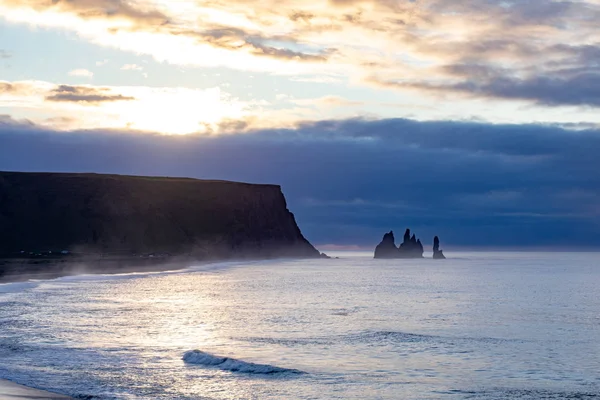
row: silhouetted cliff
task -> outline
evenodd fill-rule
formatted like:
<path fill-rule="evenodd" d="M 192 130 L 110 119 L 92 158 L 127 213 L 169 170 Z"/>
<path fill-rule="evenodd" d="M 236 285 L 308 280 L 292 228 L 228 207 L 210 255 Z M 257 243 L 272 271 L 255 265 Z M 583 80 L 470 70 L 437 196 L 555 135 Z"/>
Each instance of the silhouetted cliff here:
<path fill-rule="evenodd" d="M 303 236 L 292 214 L 287 208 L 280 186 L 177 178 L 142 177 L 90 174 L 32 173 L 0 172 L 0 255 L 12 258 L 15 254 L 36 255 L 45 252 L 79 254 L 99 254 L 103 256 L 170 257 L 174 255 L 184 255 L 200 259 L 298 257 L 319 257 L 319 253 Z"/>

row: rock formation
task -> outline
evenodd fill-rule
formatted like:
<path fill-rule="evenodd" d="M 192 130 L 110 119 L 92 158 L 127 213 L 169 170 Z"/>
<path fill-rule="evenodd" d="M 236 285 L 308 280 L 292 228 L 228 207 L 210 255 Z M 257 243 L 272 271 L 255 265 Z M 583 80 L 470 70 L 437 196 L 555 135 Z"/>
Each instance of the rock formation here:
<path fill-rule="evenodd" d="M 406 229 L 403 237 L 403 241 L 398 248 L 396 246 L 393 231 L 385 234 L 382 240 L 375 249 L 374 258 L 379 259 L 421 258 L 423 258 L 423 245 L 420 239 L 417 239 L 414 233 L 411 235 L 410 229 Z M 439 239 L 436 235 L 434 239 L 434 259 L 445 259 L 442 250 L 439 249 Z"/>
<path fill-rule="evenodd" d="M 433 251 L 433 258 L 436 259 L 444 259 L 446 258 L 443 253 L 443 251 L 439 249 L 440 243 L 438 236 L 435 236 L 434 238 Z"/>
<path fill-rule="evenodd" d="M 305 239 L 297 225 L 294 216 L 287 208 L 286 201 L 279 186 L 178 178 L 143 177 L 91 174 L 33 173 L 0 172 L 0 257 L 21 253 L 59 252 L 68 251 L 72 254 L 88 254 L 129 257 L 164 257 L 180 255 L 197 259 L 298 257 L 320 258 L 320 253 Z"/>
<path fill-rule="evenodd" d="M 423 258 L 423 247 L 421 241 L 417 239 L 415 234 L 411 235 L 410 229 L 406 229 L 403 239 L 403 243 L 401 243 L 399 247 L 396 247 L 393 231 L 385 234 L 380 244 L 376 247 L 375 251 L 374 258 L 385 259 L 408 258 Z"/>
<path fill-rule="evenodd" d="M 380 244 L 376 246 L 375 253 L 375 258 L 387 259 L 392 258 L 398 258 L 399 250 L 395 244 L 395 240 L 393 231 L 389 231 L 391 232 L 385 234 Z"/>

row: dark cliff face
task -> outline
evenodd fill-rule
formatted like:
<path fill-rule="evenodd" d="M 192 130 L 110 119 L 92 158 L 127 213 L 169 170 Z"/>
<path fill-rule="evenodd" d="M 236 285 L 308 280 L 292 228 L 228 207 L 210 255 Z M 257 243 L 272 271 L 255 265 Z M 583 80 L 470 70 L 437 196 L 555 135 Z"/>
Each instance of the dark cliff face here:
<path fill-rule="evenodd" d="M 0 255 L 23 251 L 53 251 L 68 250 L 81 253 L 101 252 L 110 254 L 157 253 L 184 254 L 202 258 L 262 257 L 318 257 L 319 253 L 303 236 L 286 204 L 281 188 L 275 185 L 259 185 L 219 181 L 209 181 L 181 178 L 160 178 L 89 174 L 25 173 L 0 172 Z"/>

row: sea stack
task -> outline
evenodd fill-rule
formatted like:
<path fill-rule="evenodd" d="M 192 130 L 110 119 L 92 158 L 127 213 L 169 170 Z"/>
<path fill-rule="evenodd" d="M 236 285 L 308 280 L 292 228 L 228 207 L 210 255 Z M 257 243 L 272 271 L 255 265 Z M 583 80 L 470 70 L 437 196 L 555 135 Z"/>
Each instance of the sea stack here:
<path fill-rule="evenodd" d="M 385 259 L 389 259 L 398 258 L 398 249 L 395 245 L 395 240 L 393 231 L 384 234 L 382 241 L 376 246 L 375 251 L 374 258 Z"/>
<path fill-rule="evenodd" d="M 438 236 L 435 236 L 434 238 L 433 251 L 433 258 L 436 259 L 446 259 L 446 258 L 443 253 L 443 251 L 439 249 L 440 243 Z"/>
<path fill-rule="evenodd" d="M 374 258 L 379 259 L 417 258 L 423 258 L 423 246 L 419 238 L 418 240 L 415 234 L 411 234 L 410 229 L 406 229 L 402 242 L 399 247 L 396 247 L 393 231 L 385 234 L 382 240 L 375 250 Z"/>

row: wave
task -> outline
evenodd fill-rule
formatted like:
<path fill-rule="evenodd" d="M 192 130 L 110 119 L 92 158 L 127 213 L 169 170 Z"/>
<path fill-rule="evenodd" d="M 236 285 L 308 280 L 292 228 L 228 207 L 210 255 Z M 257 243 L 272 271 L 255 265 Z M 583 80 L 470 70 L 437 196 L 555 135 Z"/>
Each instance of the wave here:
<path fill-rule="evenodd" d="M 235 359 L 227 357 L 220 357 L 198 350 L 184 352 L 183 358 L 184 362 L 191 364 L 213 367 L 228 371 L 252 374 L 280 374 L 284 373 L 293 374 L 304 374 L 304 372 L 299 370 L 293 369 L 283 368 L 265 364 L 258 364 Z"/>
<path fill-rule="evenodd" d="M 391 341 L 396 342 L 416 342 L 435 341 L 443 338 L 438 336 L 417 334 L 395 331 L 367 331 L 359 333 L 349 334 L 342 337 L 349 342 L 362 342 L 374 344 Z"/>
<path fill-rule="evenodd" d="M 316 337 L 294 338 L 253 337 L 236 337 L 235 340 L 243 340 L 251 342 L 293 347 L 295 346 L 318 345 L 333 345 L 337 343 L 363 344 L 376 345 L 385 345 L 391 342 L 395 343 L 400 342 L 410 342 L 408 343 L 420 342 L 439 341 L 443 339 L 442 337 L 414 334 L 402 332 L 386 331 L 365 331 L 350 334 Z"/>
<path fill-rule="evenodd" d="M 356 344 L 365 344 L 371 346 L 383 346 L 391 344 L 410 343 L 419 343 L 436 345 L 441 344 L 449 346 L 455 346 L 473 343 L 501 344 L 504 343 L 523 343 L 527 340 L 516 338 L 471 337 L 429 335 L 396 331 L 371 331 L 369 330 L 339 335 L 315 337 L 293 338 L 259 337 L 234 337 L 235 340 L 242 340 L 250 342 L 291 347 L 314 345 L 333 345 L 341 343 Z"/>
<path fill-rule="evenodd" d="M 310 338 L 283 338 L 261 337 L 232 337 L 233 340 L 239 340 L 257 343 L 273 345 L 286 346 L 292 347 L 295 346 L 318 345 L 331 345 L 337 342 L 334 337 Z"/>
<path fill-rule="evenodd" d="M 434 343 L 443 343 L 449 345 L 454 345 L 460 343 L 484 343 L 491 344 L 514 343 L 524 343 L 531 340 L 527 340 L 518 338 L 477 337 L 463 336 L 447 336 L 420 334 L 410 333 L 398 331 L 366 331 L 357 333 L 345 335 L 340 338 L 351 343 L 366 343 L 375 345 L 379 344 L 394 343 L 415 343 L 419 342 Z"/>
<path fill-rule="evenodd" d="M 453 390 L 436 393 L 447 395 L 457 395 L 475 400 L 501 400 L 508 399 L 531 400 L 563 400 L 567 399 L 580 400 L 595 400 L 600 398 L 600 394 L 595 387 L 593 392 L 587 391 L 568 391 L 568 388 L 555 390 L 543 388 L 520 389 L 498 388 L 487 389 L 483 391 L 473 390 Z"/>

